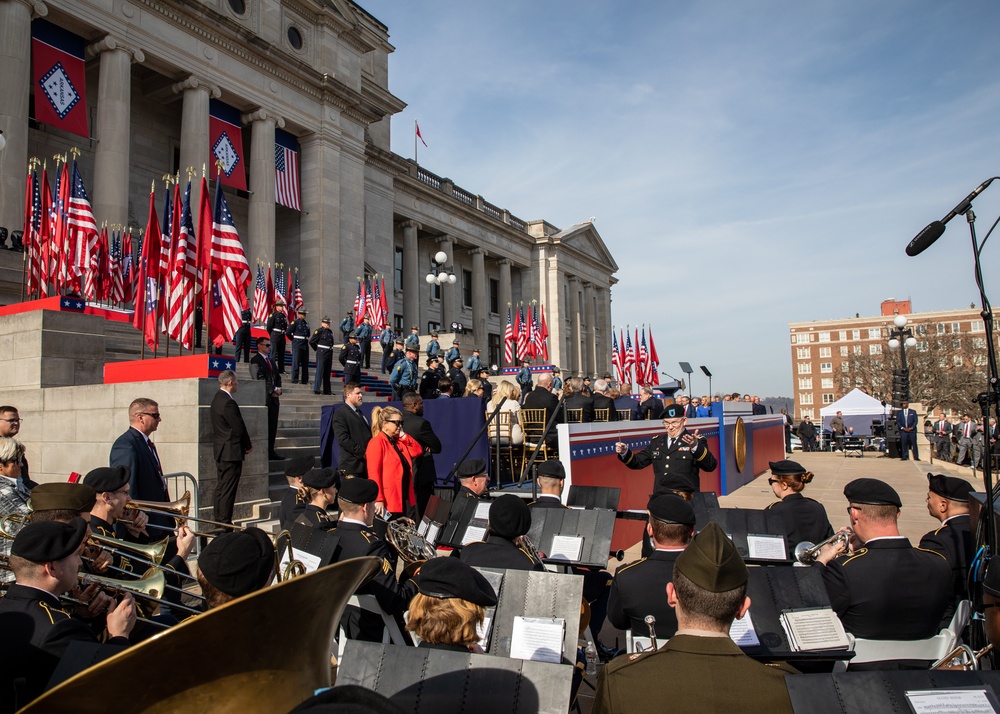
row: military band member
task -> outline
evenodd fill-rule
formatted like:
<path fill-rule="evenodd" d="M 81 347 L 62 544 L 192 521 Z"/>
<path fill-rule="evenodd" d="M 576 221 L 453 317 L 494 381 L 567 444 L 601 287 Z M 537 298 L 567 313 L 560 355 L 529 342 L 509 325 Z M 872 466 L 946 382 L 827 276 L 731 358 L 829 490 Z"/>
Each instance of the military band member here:
<path fill-rule="evenodd" d="M 654 545 L 654 550 L 649 556 L 618 568 L 612 581 L 608 607 L 608 618 L 615 627 L 622 630 L 631 629 L 636 635 L 647 636 L 649 627 L 643 619 L 649 614 L 655 617 L 655 632 L 658 637 L 671 638 L 677 629 L 677 619 L 674 609 L 668 605 L 665 595 L 667 584 L 672 581 L 675 561 L 694 535 L 695 515 L 690 503 L 671 493 L 652 498 L 648 505 L 649 517 L 646 530 Z"/>
<path fill-rule="evenodd" d="M 322 394 L 327 395 L 332 394 L 330 379 L 332 367 L 332 351 L 334 344 L 334 336 L 330 326 L 330 320 L 327 316 L 321 320 L 321 327 L 315 331 L 310 339 L 309 344 L 316 352 L 316 374 L 313 388 L 314 394 L 320 394 L 320 388 L 322 382 Z"/>
<path fill-rule="evenodd" d="M 357 333 L 353 332 L 348 335 L 348 342 L 341 348 L 338 359 L 343 367 L 344 383 L 353 382 L 360 383 L 361 379 L 361 374 L 362 350 L 358 343 L 358 338 Z"/>
<path fill-rule="evenodd" d="M 258 528 L 248 527 L 241 531 L 228 531 L 212 539 L 202 551 L 198 560 L 198 580 L 208 609 L 217 608 L 233 600 L 268 586 L 274 574 L 275 552 L 271 537 Z"/>
<path fill-rule="evenodd" d="M 462 561 L 472 566 L 510 569 L 542 572 L 545 568 L 516 540 L 527 534 L 531 526 L 531 514 L 527 504 L 520 498 L 509 493 L 494 499 L 490 507 L 486 540 L 469 544 L 463 547 L 459 556 Z"/>
<path fill-rule="evenodd" d="M 969 566 L 974 554 L 974 539 L 972 534 L 968 498 L 975 489 L 969 482 L 961 478 L 938 474 L 928 474 L 928 493 L 926 499 L 928 513 L 942 523 L 939 528 L 923 536 L 920 542 L 921 548 L 935 551 L 942 554 L 952 568 L 956 600 L 969 598 L 968 579 Z"/>
<path fill-rule="evenodd" d="M 795 461 L 783 460 L 769 463 L 772 477 L 767 480 L 775 496 L 782 500 L 768 506 L 767 509 L 781 514 L 785 522 L 788 545 L 793 548 L 801 542 L 819 543 L 834 535 L 834 532 L 822 503 L 801 495 L 804 486 L 812 481 L 814 475 Z"/>
<path fill-rule="evenodd" d="M 537 478 L 540 491 L 538 499 L 529 504 L 529 508 L 547 508 L 566 509 L 561 497 L 565 482 L 565 469 L 560 461 L 551 460 L 540 463 L 537 468 Z"/>
<path fill-rule="evenodd" d="M 1000 648 L 1000 556 L 993 556 L 989 561 L 983 582 L 984 629 L 988 640 L 995 648 Z"/>
<path fill-rule="evenodd" d="M 480 639 L 476 629 L 484 623 L 485 608 L 497 605 L 497 596 L 492 586 L 477 570 L 454 558 L 441 557 L 431 559 L 423 564 L 413 579 L 417 592 L 410 603 L 407 630 L 421 638 L 418 646 L 452 651 L 484 653 L 478 643 Z"/>
<path fill-rule="evenodd" d="M 469 459 L 461 463 L 454 473 L 459 482 L 460 487 L 455 497 L 456 501 L 462 499 L 471 499 L 476 500 L 486 498 L 490 479 L 485 461 L 481 459 Z"/>
<path fill-rule="evenodd" d="M 783 663 L 769 666 L 757 662 L 744 654 L 728 635 L 733 621 L 746 615 L 752 603 L 746 596 L 748 570 L 732 542 L 717 523 L 709 523 L 675 560 L 673 579 L 666 587 L 665 598 L 677 614 L 678 632 L 654 652 L 620 657 L 605 665 L 598 681 L 593 710 L 595 714 L 653 711 L 668 701 L 672 710 L 690 712 L 757 712 L 775 714 L 792 711 L 785 683 L 785 675 L 797 672 Z"/>
<path fill-rule="evenodd" d="M 821 567 L 832 606 L 848 632 L 869 639 L 917 640 L 935 635 L 947 622 L 953 600 L 953 575 L 947 560 L 938 552 L 912 547 L 907 539 L 899 534 L 897 524 L 901 502 L 897 492 L 883 481 L 862 477 L 847 484 L 843 492 L 849 503 L 850 524 L 856 540 L 862 545 L 852 553 L 841 554 L 844 545 L 832 544 L 821 549 L 815 567 Z"/>
<path fill-rule="evenodd" d="M 0 601 L 0 629 L 4 637 L 4 649 L 17 655 L 9 658 L 0 678 L 4 683 L 2 696 L 8 700 L 16 698 L 16 707 L 21 707 L 40 695 L 70 644 L 76 642 L 99 645 L 100 641 L 88 625 L 71 616 L 58 598 L 76 586 L 81 565 L 81 555 L 88 532 L 87 523 L 80 517 L 67 524 L 57 521 L 30 523 L 21 529 L 12 543 L 9 564 L 17 580 Z M 101 594 L 107 608 L 106 627 L 109 638 L 98 653 L 100 659 L 129 646 L 128 637 L 135 625 L 137 613 L 132 596 L 126 593 L 118 603 Z"/>
<path fill-rule="evenodd" d="M 289 326 L 284 302 L 279 300 L 276 304 L 272 313 L 268 319 L 266 325 L 266 329 L 271 338 L 273 349 L 273 359 L 277 366 L 277 372 L 284 374 L 284 366 L 286 342 L 286 333 Z"/>
<path fill-rule="evenodd" d="M 91 511 L 96 501 L 96 494 L 92 488 L 81 483 L 61 482 L 52 482 L 37 485 L 32 491 L 30 522 L 58 521 L 69 524 L 75 517 L 89 521 Z M 105 574 L 115 561 L 109 552 L 91 545 L 86 545 L 82 553 L 85 569 L 92 573 Z"/>
<path fill-rule="evenodd" d="M 299 492 L 299 497 L 306 502 L 305 508 L 295 521 L 322 530 L 329 530 L 336 527 L 336 520 L 329 515 L 327 508 L 336 501 L 338 488 L 341 481 L 340 474 L 334 468 L 314 468 L 302 477 L 302 486 Z"/>
<path fill-rule="evenodd" d="M 306 317 L 308 311 L 303 308 L 298 311 L 296 319 L 289 328 L 288 334 L 292 342 L 292 383 L 299 382 L 304 385 L 309 383 L 308 367 L 309 359 L 309 340 L 311 333 Z"/>
<path fill-rule="evenodd" d="M 302 478 L 315 464 L 315 457 L 311 455 L 296 457 L 290 460 L 285 469 L 285 476 L 288 483 L 289 489 L 282 497 L 279 513 L 280 526 L 282 530 L 289 530 L 296 519 L 305 509 L 306 503 L 299 495 L 299 489 L 302 485 Z"/>

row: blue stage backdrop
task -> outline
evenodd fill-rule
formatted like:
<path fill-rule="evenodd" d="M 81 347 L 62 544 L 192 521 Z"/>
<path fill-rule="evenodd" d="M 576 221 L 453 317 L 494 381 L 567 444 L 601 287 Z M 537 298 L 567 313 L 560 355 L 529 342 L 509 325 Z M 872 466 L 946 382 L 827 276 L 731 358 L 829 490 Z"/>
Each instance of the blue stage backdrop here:
<path fill-rule="evenodd" d="M 457 398 L 429 400 L 424 400 L 424 416 L 431 424 L 442 443 L 442 453 L 434 455 L 437 477 L 435 486 L 440 487 L 453 487 L 455 483 L 446 483 L 445 479 L 469 444 L 485 423 L 485 410 L 479 398 Z M 322 406 L 321 421 L 321 462 L 324 467 L 339 465 L 339 449 L 332 431 L 333 412 L 344 404 Z M 489 459 L 489 445 L 485 432 L 477 439 L 467 458 Z M 362 404 L 361 411 L 370 418 L 371 412 L 377 406 L 389 405 L 402 409 L 401 401 L 375 404 Z"/>

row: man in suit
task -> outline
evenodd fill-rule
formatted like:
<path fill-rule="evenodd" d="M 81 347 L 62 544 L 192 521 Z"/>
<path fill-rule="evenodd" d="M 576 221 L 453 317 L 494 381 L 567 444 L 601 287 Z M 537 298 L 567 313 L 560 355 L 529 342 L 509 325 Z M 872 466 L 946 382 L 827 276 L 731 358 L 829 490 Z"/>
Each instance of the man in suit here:
<path fill-rule="evenodd" d="M 942 412 L 940 418 L 934 423 L 933 427 L 936 438 L 936 455 L 939 460 L 951 461 L 951 439 L 952 425 Z"/>
<path fill-rule="evenodd" d="M 116 439 L 110 452 L 109 463 L 111 467 L 123 466 L 128 468 L 131 499 L 144 501 L 169 502 L 170 500 L 162 466 L 155 445 L 151 439 L 152 433 L 156 431 L 161 422 L 161 416 L 157 402 L 151 399 L 139 397 L 132 401 L 128 411 L 130 428 Z M 153 525 L 174 527 L 174 519 L 168 516 L 152 514 L 148 519 Z"/>
<path fill-rule="evenodd" d="M 349 476 L 367 478 L 366 455 L 366 448 L 372 436 L 370 421 L 359 411 L 363 400 L 364 391 L 357 382 L 348 382 L 344 389 L 344 405 L 335 410 L 332 420 L 332 429 L 339 448 L 338 467 Z"/>
<path fill-rule="evenodd" d="M 765 665 L 746 656 L 728 635 L 734 620 L 745 616 L 751 604 L 745 593 L 749 577 L 747 568 L 735 547 L 718 524 L 709 523 L 676 558 L 671 582 L 666 585 L 665 600 L 676 612 L 678 632 L 657 650 L 637 656 L 620 657 L 606 664 L 599 677 L 592 712 L 599 714 L 651 711 L 667 700 L 678 711 L 705 712 L 753 711 L 780 714 L 792 711 L 785 683 L 785 675 L 797 671 L 785 664 Z"/>
<path fill-rule="evenodd" d="M 614 400 L 616 410 L 623 411 L 629 411 L 629 421 L 635 421 L 640 418 L 639 411 L 639 404 L 632 396 L 632 385 L 626 382 L 621 385 L 620 396 Z"/>
<path fill-rule="evenodd" d="M 213 452 L 217 467 L 218 479 L 215 491 L 213 520 L 224 523 L 231 523 L 238 485 L 242 472 L 243 461 L 252 448 L 252 444 L 238 405 L 233 395 L 238 390 L 238 378 L 232 370 L 223 370 L 218 377 L 220 389 L 214 397 L 210 407 L 210 415 L 213 432 Z"/>
<path fill-rule="evenodd" d="M 583 379 L 579 377 L 575 377 L 568 380 L 564 383 L 564 402 L 567 413 L 567 420 L 573 418 L 568 414 L 572 410 L 579 410 L 582 423 L 591 423 L 594 419 L 594 399 L 590 396 L 586 396 L 583 392 Z"/>
<path fill-rule="evenodd" d="M 403 396 L 402 406 L 403 431 L 415 439 L 423 449 L 423 453 L 414 460 L 413 468 L 414 478 L 414 490 L 418 512 L 418 520 L 422 517 L 428 501 L 433 492 L 436 476 L 436 471 L 433 454 L 440 453 L 442 446 L 430 423 L 423 416 L 424 410 L 422 397 L 414 392 L 408 392 Z"/>
<path fill-rule="evenodd" d="M 974 440 L 979 432 L 979 428 L 977 423 L 971 419 L 970 415 L 964 414 L 961 422 L 957 425 L 955 430 L 958 436 L 958 452 L 955 463 L 962 466 L 967 454 L 970 458 L 970 466 L 975 467 L 976 463 L 975 458 Z"/>
<path fill-rule="evenodd" d="M 553 376 L 549 373 L 541 373 L 538 378 L 537 386 L 524 397 L 521 408 L 528 409 L 545 409 L 545 421 L 546 425 L 559 406 L 559 399 L 552 392 Z M 547 442 L 549 448 L 556 448 L 557 444 L 556 428 L 553 428 L 550 432 Z M 560 409 L 556 418 L 556 424 L 564 422 L 564 412 Z"/>
<path fill-rule="evenodd" d="M 643 420 L 655 420 L 660 419 L 664 408 L 662 401 L 655 395 L 653 389 L 647 386 L 643 386 L 640 390 L 640 401 L 638 406 L 639 414 L 639 418 Z"/>
<path fill-rule="evenodd" d="M 967 599 L 969 595 L 967 582 L 969 565 L 973 557 L 974 543 L 971 528 L 968 498 L 974 487 L 965 479 L 939 474 L 928 474 L 928 493 L 926 499 L 928 513 L 942 523 L 939 528 L 923 536 L 918 547 L 941 553 L 952 567 L 956 600 Z"/>
<path fill-rule="evenodd" d="M 909 408 L 907 401 L 903 401 L 901 409 L 896 412 L 896 421 L 900 429 L 901 445 L 900 443 L 901 460 L 908 460 L 910 450 L 912 450 L 914 460 L 919 461 L 918 449 L 916 438 L 917 416 L 916 411 Z"/>
<path fill-rule="evenodd" d="M 268 423 L 268 458 L 272 460 L 283 460 L 284 458 L 276 453 L 274 447 L 278 422 L 280 405 L 279 399 L 282 393 L 281 384 L 281 376 L 270 356 L 271 348 L 271 342 L 269 337 L 259 337 L 256 342 L 258 352 L 251 358 L 250 367 L 250 375 L 252 379 L 265 381 L 265 404 L 267 409 Z"/>
<path fill-rule="evenodd" d="M 610 394 L 610 386 L 607 380 L 601 378 L 594 381 L 594 389 L 595 393 L 592 399 L 593 407 L 595 411 L 595 420 L 597 410 L 604 409 L 608 409 L 608 417 L 607 421 L 617 421 L 617 411 L 615 403 Z"/>

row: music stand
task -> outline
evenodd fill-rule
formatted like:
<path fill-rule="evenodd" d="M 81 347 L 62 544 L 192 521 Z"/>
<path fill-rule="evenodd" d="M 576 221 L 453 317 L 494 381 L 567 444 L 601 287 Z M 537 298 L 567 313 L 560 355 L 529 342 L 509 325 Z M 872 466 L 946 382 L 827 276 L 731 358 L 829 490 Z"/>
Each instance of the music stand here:
<path fill-rule="evenodd" d="M 547 555 L 542 562 L 560 565 L 572 565 L 601 568 L 607 567 L 616 514 L 615 510 L 544 508 L 534 508 L 531 512 L 532 524 L 527 536 L 538 549 Z M 579 557 L 554 557 L 555 551 L 553 544 L 555 538 L 582 538 Z M 573 541 L 567 541 L 571 546 Z"/>
<path fill-rule="evenodd" d="M 792 565 L 786 537 L 786 527 L 784 519 L 780 513 L 768 510 L 728 508 L 720 508 L 708 513 L 709 522 L 718 523 L 731 538 L 743 559 L 750 564 L 775 565 Z M 779 538 L 783 548 L 783 557 L 772 556 L 772 547 L 776 551 L 779 544 Z"/>
<path fill-rule="evenodd" d="M 317 568 L 336 562 L 336 556 L 339 546 L 339 535 L 334 531 L 327 531 L 301 523 L 294 523 L 290 529 L 292 545 L 295 557 L 307 567 L 307 571 L 311 572 Z M 283 544 L 278 554 L 279 562 L 283 559 L 287 547 Z"/>
<path fill-rule="evenodd" d="M 598 509 L 617 510 L 621 489 L 612 487 L 593 486 L 571 485 L 568 494 L 567 505 L 572 508 L 577 507 L 588 509 Z"/>

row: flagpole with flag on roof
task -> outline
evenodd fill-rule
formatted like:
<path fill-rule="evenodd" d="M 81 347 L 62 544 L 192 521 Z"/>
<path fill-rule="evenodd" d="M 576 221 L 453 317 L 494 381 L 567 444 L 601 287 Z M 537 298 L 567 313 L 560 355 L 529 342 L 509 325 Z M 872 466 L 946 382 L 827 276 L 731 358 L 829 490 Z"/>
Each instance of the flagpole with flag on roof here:
<path fill-rule="evenodd" d="M 415 118 L 414 123 L 414 162 L 419 164 L 418 157 L 418 147 L 417 140 L 419 139 L 420 143 L 423 143 L 425 147 L 428 147 L 421 133 L 419 125 L 417 120 Z"/>

